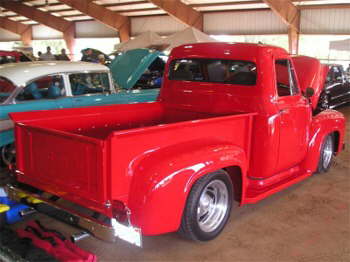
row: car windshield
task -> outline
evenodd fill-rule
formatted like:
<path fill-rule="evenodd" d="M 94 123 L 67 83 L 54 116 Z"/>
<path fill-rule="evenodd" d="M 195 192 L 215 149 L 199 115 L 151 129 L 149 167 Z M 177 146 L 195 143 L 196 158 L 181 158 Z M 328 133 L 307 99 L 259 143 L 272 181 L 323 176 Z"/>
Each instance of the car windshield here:
<path fill-rule="evenodd" d="M 171 62 L 170 67 L 170 74 L 169 79 L 172 80 L 188 81 L 221 83 L 239 85 L 256 85 L 256 66 L 254 63 L 246 61 L 213 59 L 179 59 Z"/>
<path fill-rule="evenodd" d="M 6 78 L 0 77 L 0 103 L 3 103 L 11 94 L 15 89 L 15 86 L 8 80 Z"/>

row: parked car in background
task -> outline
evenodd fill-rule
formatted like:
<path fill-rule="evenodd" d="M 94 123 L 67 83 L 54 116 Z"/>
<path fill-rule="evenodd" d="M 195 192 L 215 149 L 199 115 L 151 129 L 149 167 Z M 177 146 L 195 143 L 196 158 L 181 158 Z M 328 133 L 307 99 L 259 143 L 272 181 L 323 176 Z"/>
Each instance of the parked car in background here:
<path fill-rule="evenodd" d="M 32 59 L 27 55 L 22 52 L 14 51 L 6 51 L 0 50 L 0 64 L 12 63 L 17 62 L 25 62 L 32 61 Z"/>
<path fill-rule="evenodd" d="M 12 112 L 79 107 L 96 105 L 130 103 L 139 102 L 154 101 L 159 93 L 152 90 L 133 91 L 131 90 L 122 90 L 116 91 L 108 67 L 98 64 L 82 62 L 52 61 L 31 62 L 12 64 L 5 64 L 0 66 L 0 145 L 1 159 L 8 165 L 14 161 L 15 153 L 13 143 L 14 139 L 13 134 L 13 125 L 11 120 L 9 120 L 8 114 Z"/>
<path fill-rule="evenodd" d="M 91 48 L 86 48 L 81 50 L 82 56 L 81 61 L 85 61 L 98 63 L 99 59 L 98 57 L 101 55 L 103 55 L 105 59 L 105 65 L 109 65 L 111 63 L 111 59 L 108 55 L 97 49 Z"/>
<path fill-rule="evenodd" d="M 167 58 L 164 54 L 158 51 L 150 49 L 143 48 L 141 49 L 135 49 L 127 51 L 123 53 L 117 54 L 109 66 L 111 70 L 113 79 L 119 87 L 129 89 L 160 89 L 162 82 L 163 74 Z M 131 75 L 131 72 L 133 77 L 127 77 Z"/>
<path fill-rule="evenodd" d="M 344 104 L 350 102 L 350 80 L 346 75 L 341 65 L 331 65 L 321 64 L 319 60 L 315 58 L 306 56 L 294 56 L 292 59 L 296 70 L 295 70 L 299 81 L 301 90 L 305 93 L 307 88 L 310 87 L 314 90 L 314 95 L 310 98 L 313 110 L 315 114 L 329 108 L 331 109 Z"/>
<path fill-rule="evenodd" d="M 326 77 L 325 81 L 324 88 L 320 95 L 318 107 L 322 110 L 330 108 L 335 108 L 339 106 L 350 102 L 350 80 L 345 71 L 344 70 L 342 65 L 334 64 L 329 65 L 323 65 L 326 67 L 325 74 L 326 72 Z"/>

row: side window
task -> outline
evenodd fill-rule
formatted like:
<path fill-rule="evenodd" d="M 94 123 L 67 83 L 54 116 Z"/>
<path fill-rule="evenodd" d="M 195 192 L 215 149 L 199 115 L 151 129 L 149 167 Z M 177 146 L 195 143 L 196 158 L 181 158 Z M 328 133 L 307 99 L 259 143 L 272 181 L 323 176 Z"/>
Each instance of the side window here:
<path fill-rule="evenodd" d="M 72 90 L 72 94 L 75 96 L 89 94 L 99 94 L 110 93 L 111 87 L 110 89 L 108 74 L 106 73 L 81 73 L 77 74 L 73 74 L 69 75 L 69 79 Z"/>
<path fill-rule="evenodd" d="M 275 64 L 276 78 L 277 90 L 278 96 L 291 96 L 296 94 L 299 92 L 294 71 L 289 60 L 286 60 L 282 59 L 284 60 L 276 60 Z"/>
<path fill-rule="evenodd" d="M 19 101 L 27 101 L 45 99 L 56 99 L 60 97 L 65 96 L 65 91 L 63 77 L 60 75 L 53 75 L 51 76 L 46 76 L 38 79 L 30 83 L 17 95 L 16 100 Z"/>

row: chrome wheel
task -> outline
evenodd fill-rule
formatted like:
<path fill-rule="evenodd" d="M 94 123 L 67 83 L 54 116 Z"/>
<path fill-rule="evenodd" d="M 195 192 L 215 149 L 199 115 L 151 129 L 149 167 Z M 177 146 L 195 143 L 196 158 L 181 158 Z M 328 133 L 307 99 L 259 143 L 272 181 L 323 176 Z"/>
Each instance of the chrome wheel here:
<path fill-rule="evenodd" d="M 200 228 L 202 230 L 205 232 L 211 232 L 217 229 L 221 224 L 224 219 L 227 212 L 229 208 L 229 203 L 228 199 L 229 195 L 227 187 L 223 181 L 219 180 L 213 180 L 205 187 L 201 194 L 198 202 L 197 213 L 197 221 Z"/>
<path fill-rule="evenodd" d="M 196 181 L 192 187 L 186 202 L 186 206 L 182 215 L 181 224 L 178 232 L 186 238 L 198 241 L 208 241 L 213 239 L 219 235 L 224 228 L 230 216 L 230 212 L 232 207 L 233 194 L 233 185 L 230 176 L 226 171 L 221 169 L 205 175 Z"/>
<path fill-rule="evenodd" d="M 326 94 L 322 94 L 324 95 L 321 95 L 320 101 L 320 105 L 321 109 L 323 109 L 324 110 L 329 108 L 329 96 Z"/>
<path fill-rule="evenodd" d="M 324 169 L 327 169 L 329 167 L 333 154 L 333 143 L 332 138 L 331 136 L 327 136 L 327 138 L 325 142 L 324 149 L 322 153 L 323 162 L 322 164 Z"/>
<path fill-rule="evenodd" d="M 15 145 L 15 144 L 14 143 L 6 145 L 1 148 L 1 157 L 4 163 L 8 166 L 14 163 L 15 161 L 16 152 Z"/>
<path fill-rule="evenodd" d="M 328 171 L 332 164 L 334 158 L 335 140 L 334 135 L 332 134 L 328 134 L 324 139 L 321 147 L 319 161 L 318 166 L 316 172 L 319 173 L 324 173 Z"/>

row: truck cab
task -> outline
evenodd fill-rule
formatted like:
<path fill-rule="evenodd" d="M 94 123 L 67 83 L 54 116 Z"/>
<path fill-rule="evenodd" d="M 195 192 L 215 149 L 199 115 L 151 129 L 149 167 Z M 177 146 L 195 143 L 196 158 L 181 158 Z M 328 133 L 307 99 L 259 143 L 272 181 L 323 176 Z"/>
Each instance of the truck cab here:
<path fill-rule="evenodd" d="M 168 107 L 174 107 L 209 113 L 228 114 L 238 112 L 255 112 L 252 140 L 251 162 L 249 176 L 253 179 L 264 179 L 294 167 L 305 158 L 308 146 L 309 130 L 312 119 L 312 110 L 308 98 L 301 92 L 292 59 L 284 49 L 276 47 L 251 44 L 210 44 L 211 48 L 204 44 L 182 46 L 173 51 L 165 82 L 160 98 Z M 225 63 L 229 63 L 229 72 L 232 76 L 231 80 L 225 80 Z M 187 69 L 183 76 L 177 77 L 182 67 Z M 200 76 L 200 70 L 203 74 L 208 73 L 207 77 L 214 79 L 203 79 L 207 76 Z"/>

